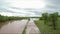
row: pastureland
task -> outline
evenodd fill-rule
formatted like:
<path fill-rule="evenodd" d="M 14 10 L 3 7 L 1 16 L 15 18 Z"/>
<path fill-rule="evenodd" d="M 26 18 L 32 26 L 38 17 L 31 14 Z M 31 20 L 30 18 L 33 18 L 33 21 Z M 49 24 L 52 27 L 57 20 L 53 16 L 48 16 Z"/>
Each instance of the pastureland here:
<path fill-rule="evenodd" d="M 40 30 L 42 34 L 60 34 L 60 16 L 59 18 L 60 14 L 59 16 L 58 12 L 55 12 L 50 14 L 48 13 L 43 13 L 42 16 L 39 21 L 35 21 L 35 23 L 38 27 Z"/>
<path fill-rule="evenodd" d="M 41 34 L 60 34 L 60 17 L 58 17 L 58 20 L 55 27 L 56 27 L 56 30 L 53 29 L 53 25 L 51 25 L 51 22 L 47 22 L 47 24 L 44 24 L 44 20 L 35 21 L 36 26 L 37 25 L 41 32 Z"/>

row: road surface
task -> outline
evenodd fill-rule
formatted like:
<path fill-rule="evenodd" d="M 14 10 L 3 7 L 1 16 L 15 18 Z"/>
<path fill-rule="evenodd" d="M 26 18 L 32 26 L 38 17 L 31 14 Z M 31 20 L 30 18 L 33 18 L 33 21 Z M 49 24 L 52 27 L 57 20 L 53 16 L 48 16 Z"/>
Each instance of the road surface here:
<path fill-rule="evenodd" d="M 33 20 L 30 20 L 28 24 L 27 25 L 26 34 L 41 34 L 38 28 L 35 24 Z"/>

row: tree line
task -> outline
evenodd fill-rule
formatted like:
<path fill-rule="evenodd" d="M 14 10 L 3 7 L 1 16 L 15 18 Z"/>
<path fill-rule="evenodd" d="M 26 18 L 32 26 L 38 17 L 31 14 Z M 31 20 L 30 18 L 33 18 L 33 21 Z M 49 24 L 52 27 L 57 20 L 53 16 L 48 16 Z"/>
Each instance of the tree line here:
<path fill-rule="evenodd" d="M 48 13 L 44 13 L 43 12 L 42 17 L 39 17 L 41 18 L 39 19 L 44 21 L 44 24 L 46 24 L 50 23 L 49 27 L 50 26 L 52 26 L 55 31 L 56 29 L 57 24 L 56 26 L 58 20 L 58 16 L 59 18 L 58 12 L 55 12 L 50 14 Z"/>
<path fill-rule="evenodd" d="M 22 17 L 17 17 L 11 16 L 7 17 L 9 16 L 4 16 L 0 15 L 0 22 L 3 22 L 13 20 L 20 20 L 24 18 Z"/>

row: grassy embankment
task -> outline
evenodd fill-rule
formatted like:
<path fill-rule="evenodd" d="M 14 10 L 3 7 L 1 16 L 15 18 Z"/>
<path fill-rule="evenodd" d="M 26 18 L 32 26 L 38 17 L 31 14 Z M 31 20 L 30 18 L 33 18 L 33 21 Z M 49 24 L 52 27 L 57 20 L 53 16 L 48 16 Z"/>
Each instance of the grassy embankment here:
<path fill-rule="evenodd" d="M 22 34 L 26 34 L 27 24 L 30 22 L 28 21 L 22 33 Z M 29 17 L 28 20 L 30 20 Z"/>
<path fill-rule="evenodd" d="M 49 25 L 50 21 L 48 24 L 44 24 L 44 21 L 43 20 L 35 21 L 35 23 L 38 27 L 41 33 L 42 34 L 60 34 L 60 18 L 59 16 L 57 23 L 56 22 L 56 27 L 57 29 L 55 31 L 51 25 Z"/>
<path fill-rule="evenodd" d="M 26 27 L 27 29 L 26 25 L 22 33 L 22 34 L 26 34 Z"/>

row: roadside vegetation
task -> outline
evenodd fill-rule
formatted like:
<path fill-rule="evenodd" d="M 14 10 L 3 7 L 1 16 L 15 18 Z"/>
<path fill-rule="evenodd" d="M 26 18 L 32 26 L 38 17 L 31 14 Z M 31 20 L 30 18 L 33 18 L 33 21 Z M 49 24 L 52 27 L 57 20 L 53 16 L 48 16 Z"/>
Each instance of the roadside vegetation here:
<path fill-rule="evenodd" d="M 26 25 L 22 33 L 22 34 L 26 34 L 27 24 Z"/>
<path fill-rule="evenodd" d="M 22 33 L 22 34 L 26 34 L 26 32 L 27 26 L 30 20 L 30 16 L 28 19 L 28 21 Z"/>
<path fill-rule="evenodd" d="M 41 16 L 39 21 L 35 21 L 35 23 L 39 29 L 41 33 L 42 34 L 60 34 L 60 15 L 59 17 L 58 12 L 54 12 L 56 13 L 47 14 L 49 13 L 44 13 L 43 12 L 42 17 Z"/>

